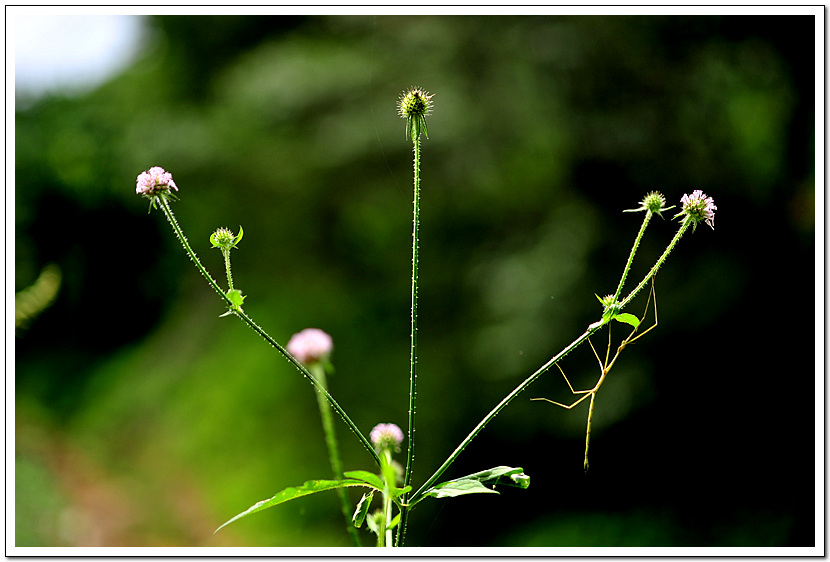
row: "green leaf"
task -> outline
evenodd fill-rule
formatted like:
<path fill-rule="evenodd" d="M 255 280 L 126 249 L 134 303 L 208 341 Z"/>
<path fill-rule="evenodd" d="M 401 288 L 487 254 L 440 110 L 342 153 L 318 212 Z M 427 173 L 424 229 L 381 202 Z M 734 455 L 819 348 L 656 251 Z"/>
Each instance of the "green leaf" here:
<path fill-rule="evenodd" d="M 640 322 L 640 321 L 635 315 L 627 313 L 621 313 L 613 317 L 614 319 L 620 322 L 629 324 L 635 328 L 637 328 Z"/>
<path fill-rule="evenodd" d="M 391 530 L 393 529 L 399 524 L 401 515 L 400 512 L 387 524 L 387 530 Z"/>
<path fill-rule="evenodd" d="M 493 493 L 498 494 L 498 492 L 483 485 L 480 481 L 471 479 L 457 479 L 457 480 L 445 482 L 437 485 L 426 492 L 426 495 L 438 498 L 453 497 L 476 493 Z"/>
<path fill-rule="evenodd" d="M 379 476 L 371 472 L 360 470 L 352 471 L 344 472 L 345 478 L 360 480 L 368 484 L 379 491 L 383 492 L 383 482 Z"/>
<path fill-rule="evenodd" d="M 241 240 L 243 236 L 243 230 L 240 224 L 239 230 L 240 229 L 239 233 L 235 238 L 233 243 L 233 247 L 237 247 L 236 244 L 238 244 Z"/>
<path fill-rule="evenodd" d="M 233 307 L 237 308 L 241 307 L 246 297 L 242 295 L 241 291 L 237 289 L 227 291 L 226 295 L 231 302 Z"/>
<path fill-rule="evenodd" d="M 359 528 L 362 526 L 364 522 L 372 501 L 374 492 L 370 492 L 367 494 L 363 494 L 363 495 L 357 506 L 352 520 L 354 527 Z"/>
<path fill-rule="evenodd" d="M 392 498 L 396 499 L 412 490 L 412 486 L 407 486 L 403 488 L 399 488 L 393 487 L 389 492 Z"/>
<path fill-rule="evenodd" d="M 491 484 L 494 488 L 497 484 L 526 489 L 529 485 L 530 478 L 524 474 L 521 467 L 515 467 L 500 466 L 436 485 L 424 494 L 435 498 L 451 497 L 475 493 L 499 493 L 494 490 L 485 486 L 484 483 Z"/>
<path fill-rule="evenodd" d="M 285 502 L 315 493 L 339 488 L 361 486 L 368 487 L 366 483 L 362 481 L 354 479 L 349 479 L 345 480 L 314 480 L 305 482 L 301 487 L 289 487 L 279 492 L 271 498 L 257 503 L 252 506 L 245 511 L 235 516 L 217 528 L 214 534 L 224 527 L 235 521 L 252 514 Z"/>

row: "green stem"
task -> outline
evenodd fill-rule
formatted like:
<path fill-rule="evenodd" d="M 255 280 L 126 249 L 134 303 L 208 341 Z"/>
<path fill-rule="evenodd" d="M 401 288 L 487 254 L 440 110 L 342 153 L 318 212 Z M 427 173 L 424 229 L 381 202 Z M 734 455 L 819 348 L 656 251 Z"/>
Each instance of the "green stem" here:
<path fill-rule="evenodd" d="M 224 256 L 226 270 L 229 287 L 229 291 L 234 289 L 233 285 L 233 281 L 231 272 L 230 255 L 230 250 L 223 249 L 222 252 Z"/>
<path fill-rule="evenodd" d="M 343 466 L 341 458 L 330 404 L 320 392 L 316 392 L 317 401 L 325 436 L 331 466 L 335 480 L 343 479 Z M 336 491 L 339 498 L 343 515 L 346 523 L 346 527 L 354 545 L 360 547 L 361 543 L 356 529 L 352 523 L 352 514 L 349 499 L 345 488 L 338 488 Z M 322 363 L 318 362 L 310 365 L 309 369 L 324 388 L 328 389 L 325 368 Z"/>
<path fill-rule="evenodd" d="M 488 413 L 485 417 L 468 435 L 436 471 L 415 493 L 409 503 L 410 508 L 416 504 L 454 461 L 466 447 L 488 423 L 520 393 L 574 349 L 584 342 L 593 334 L 602 327 L 601 322 L 593 324 L 580 336 L 542 366 L 520 384 Z"/>
<path fill-rule="evenodd" d="M 172 211 L 167 200 L 163 197 L 159 197 L 162 209 L 168 221 L 171 225 L 177 237 L 180 241 L 191 259 L 199 271 L 217 293 L 221 296 L 229 307 L 233 304 L 218 284 L 210 275 L 204 267 L 190 246 L 183 232 L 179 226 Z"/>
<path fill-rule="evenodd" d="M 307 368 L 289 353 L 273 338 L 259 326 L 246 314 L 237 307 L 233 312 L 288 360 L 304 376 L 322 393 L 331 405 L 353 432 L 378 465 L 380 465 L 380 460 L 372 445 L 346 413 L 343 409 L 313 375 L 309 372 Z M 188 242 L 177 222 L 166 199 L 160 198 L 162 208 L 168 221 L 191 259 L 198 269 L 230 308 L 233 304 L 203 266 Z"/>
<path fill-rule="evenodd" d="M 521 383 L 496 406 L 470 433 L 428 480 L 412 496 L 408 504 L 410 508 L 423 498 L 425 493 L 449 467 L 466 447 L 491 420 L 519 394 L 566 355 L 585 341 L 605 324 L 601 321 L 590 325 L 586 331 Z M 691 219 L 686 218 L 669 245 L 650 271 L 639 284 L 620 304 L 620 309 L 627 305 L 655 274 L 691 223 Z M 637 239 L 641 237 L 649 217 L 646 218 Z M 633 250 L 626 268 L 630 267 L 635 249 Z"/>
<path fill-rule="evenodd" d="M 624 308 L 648 282 L 655 274 L 665 261 L 670 252 L 672 251 L 682 236 L 693 221 L 686 216 L 678 231 L 664 252 L 649 272 L 637 286 L 620 304 L 620 309 Z"/>
<path fill-rule="evenodd" d="M 407 450 L 408 450 L 404 486 L 411 484 L 414 461 L 415 419 L 416 408 L 417 354 L 417 317 L 418 295 L 419 247 L 420 170 L 420 136 L 413 136 L 414 165 L 413 228 L 411 301 L 410 364 L 410 381 Z M 405 538 L 408 510 L 404 507 L 401 513 L 401 519 L 397 536 L 398 546 L 402 545 Z M 407 497 L 403 497 L 404 503 Z"/>
<path fill-rule="evenodd" d="M 632 248 L 629 257 L 613 299 L 611 303 L 616 303 L 620 295 L 637 250 L 646 228 L 653 214 L 651 211 L 647 210 L 639 232 Z"/>
<path fill-rule="evenodd" d="M 383 496 L 382 515 L 378 531 L 378 538 L 377 547 L 390 547 L 394 546 L 392 541 L 391 532 L 387 532 L 388 523 L 391 521 L 392 505 L 390 490 L 394 485 L 394 481 L 390 482 L 388 478 L 392 460 L 391 453 L 388 449 L 383 452 L 385 459 L 385 467 L 381 470 L 384 483 Z"/>

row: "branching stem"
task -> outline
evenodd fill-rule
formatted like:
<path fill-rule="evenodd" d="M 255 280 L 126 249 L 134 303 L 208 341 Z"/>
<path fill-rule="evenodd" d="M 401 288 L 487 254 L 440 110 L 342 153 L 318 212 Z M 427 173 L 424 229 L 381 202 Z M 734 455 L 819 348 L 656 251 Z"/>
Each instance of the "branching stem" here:
<path fill-rule="evenodd" d="M 235 315 L 241 319 L 267 342 L 278 351 L 307 378 L 326 399 L 349 427 L 372 457 L 379 466 L 380 460 L 372 445 L 348 416 L 341 406 L 337 403 L 324 386 L 309 372 L 307 368 L 283 348 L 280 344 L 238 307 L 232 310 Z M 174 215 L 167 201 L 160 197 L 161 207 L 167 219 L 184 248 L 193 262 L 212 287 L 222 298 L 230 308 L 234 305 L 203 266 L 188 242 L 177 222 Z"/>

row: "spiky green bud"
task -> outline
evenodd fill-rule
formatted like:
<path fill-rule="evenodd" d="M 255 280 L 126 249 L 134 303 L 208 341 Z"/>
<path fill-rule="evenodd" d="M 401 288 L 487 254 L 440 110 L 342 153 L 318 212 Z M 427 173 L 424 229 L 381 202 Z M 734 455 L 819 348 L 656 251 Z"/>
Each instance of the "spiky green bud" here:
<path fill-rule="evenodd" d="M 428 133 L 426 121 L 426 116 L 431 114 L 433 105 L 432 98 L 435 94 L 430 94 L 426 91 L 417 87 L 411 87 L 410 89 L 402 93 L 398 103 L 398 112 L 401 117 L 407 119 L 406 128 L 406 135 L 415 143 L 419 138 L 422 132 L 427 139 Z"/>

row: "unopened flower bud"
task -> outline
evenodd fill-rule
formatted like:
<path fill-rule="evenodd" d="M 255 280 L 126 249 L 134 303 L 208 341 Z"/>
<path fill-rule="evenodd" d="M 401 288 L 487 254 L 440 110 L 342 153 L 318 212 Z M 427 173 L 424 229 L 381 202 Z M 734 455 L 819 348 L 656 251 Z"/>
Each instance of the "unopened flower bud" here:
<path fill-rule="evenodd" d="M 427 139 L 428 135 L 426 121 L 426 116 L 431 114 L 433 103 L 431 100 L 434 94 L 430 94 L 421 88 L 413 87 L 403 93 L 399 99 L 398 106 L 398 112 L 401 117 L 407 119 L 406 130 L 407 137 L 415 143 L 420 136 L 422 131 Z"/>
<path fill-rule="evenodd" d="M 660 193 L 655 191 L 647 194 L 640 203 L 640 207 L 624 211 L 625 212 L 649 211 L 662 217 L 661 212 L 667 210 L 673 207 L 665 207 L 666 201 L 665 197 Z"/>
<path fill-rule="evenodd" d="M 232 248 L 237 248 L 236 244 L 243 238 L 243 230 L 241 226 L 239 235 L 235 235 L 232 231 L 224 227 L 218 228 L 210 237 L 210 241 L 213 246 L 227 252 Z"/>

